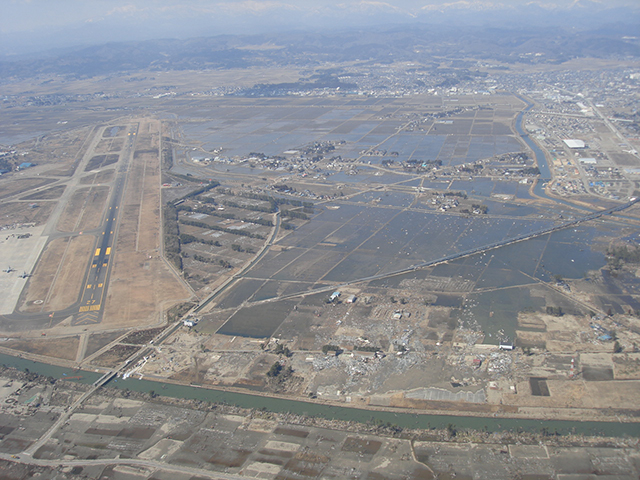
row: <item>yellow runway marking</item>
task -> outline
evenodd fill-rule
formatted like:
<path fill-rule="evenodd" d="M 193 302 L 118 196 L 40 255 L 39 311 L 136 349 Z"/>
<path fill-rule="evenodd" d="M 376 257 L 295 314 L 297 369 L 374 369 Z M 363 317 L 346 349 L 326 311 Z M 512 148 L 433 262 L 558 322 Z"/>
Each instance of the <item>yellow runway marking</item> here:
<path fill-rule="evenodd" d="M 91 311 L 99 311 L 101 307 L 101 304 L 97 304 L 99 305 L 83 306 L 79 308 L 79 313 L 81 313 Z"/>

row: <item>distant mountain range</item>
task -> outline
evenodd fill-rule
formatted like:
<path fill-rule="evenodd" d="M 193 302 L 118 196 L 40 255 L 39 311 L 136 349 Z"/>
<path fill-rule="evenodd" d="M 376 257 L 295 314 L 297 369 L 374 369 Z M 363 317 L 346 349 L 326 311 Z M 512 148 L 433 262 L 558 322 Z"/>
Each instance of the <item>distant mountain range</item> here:
<path fill-rule="evenodd" d="M 185 70 L 239 68 L 255 66 L 297 66 L 304 67 L 324 65 L 328 62 L 350 62 L 355 61 L 385 63 L 400 61 L 427 63 L 435 58 L 464 59 L 470 58 L 511 63 L 521 62 L 560 63 L 573 58 L 593 57 L 600 58 L 640 58 L 640 38 L 634 37 L 637 27 L 621 24 L 592 30 L 576 31 L 553 28 L 518 29 L 473 27 L 456 28 L 416 24 L 382 28 L 373 27 L 325 32 L 298 32 L 252 35 L 228 35 L 187 39 L 172 39 L 107 43 L 100 45 L 14 58 L 0 62 L 0 78 L 7 80 L 46 74 L 56 74 L 74 77 L 84 77 L 145 70 Z"/>
<path fill-rule="evenodd" d="M 237 35 L 275 33 L 291 31 L 324 31 L 337 29 L 378 28 L 391 25 L 420 26 L 425 24 L 450 26 L 456 29 L 475 27 L 528 29 L 542 27 L 564 28 L 570 31 L 592 30 L 606 24 L 625 23 L 637 27 L 640 23 L 640 2 L 636 0 L 231 0 L 118 0 L 83 2 L 76 0 L 15 0 L 3 2 L 0 20 L 0 57 L 41 51 L 45 49 L 97 45 L 113 41 L 138 41 L 165 38 L 183 39 L 228 34 Z"/>

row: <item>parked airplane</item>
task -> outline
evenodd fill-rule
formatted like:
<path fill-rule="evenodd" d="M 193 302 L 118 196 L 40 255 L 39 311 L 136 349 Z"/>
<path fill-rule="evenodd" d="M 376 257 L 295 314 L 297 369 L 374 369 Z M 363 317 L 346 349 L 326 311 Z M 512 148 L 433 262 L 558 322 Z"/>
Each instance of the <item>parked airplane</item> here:
<path fill-rule="evenodd" d="M 23 273 L 18 276 L 21 278 L 27 278 L 31 276 L 31 274 L 26 272 L 27 271 L 23 271 Z"/>
<path fill-rule="evenodd" d="M 8 273 L 12 273 L 12 272 L 16 271 L 16 270 L 12 268 L 9 265 L 8 268 L 3 270 L 3 272 Z"/>

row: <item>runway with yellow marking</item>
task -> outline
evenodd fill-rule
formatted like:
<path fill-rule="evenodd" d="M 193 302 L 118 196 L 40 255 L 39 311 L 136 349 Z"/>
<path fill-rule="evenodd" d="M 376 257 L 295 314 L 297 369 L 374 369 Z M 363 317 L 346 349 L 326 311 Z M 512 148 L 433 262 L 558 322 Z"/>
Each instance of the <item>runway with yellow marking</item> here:
<path fill-rule="evenodd" d="M 101 234 L 96 243 L 96 247 L 86 277 L 82 291 L 77 313 L 72 320 L 71 325 L 85 325 L 101 323 L 105 297 L 110 275 L 112 262 L 112 251 L 114 242 L 120 203 L 123 195 L 127 168 L 126 164 L 121 166 L 120 174 L 117 178 Z M 132 146 L 135 133 L 129 136 Z"/>

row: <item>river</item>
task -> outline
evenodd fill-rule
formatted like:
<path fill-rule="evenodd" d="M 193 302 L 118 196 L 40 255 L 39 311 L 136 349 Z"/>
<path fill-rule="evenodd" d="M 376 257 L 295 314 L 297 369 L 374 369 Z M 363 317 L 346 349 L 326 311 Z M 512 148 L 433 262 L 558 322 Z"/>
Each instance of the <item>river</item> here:
<path fill-rule="evenodd" d="M 527 104 L 526 108 L 516 115 L 515 128 L 517 133 L 533 152 L 538 167 L 540 171 L 540 175 L 534 188 L 534 194 L 539 197 L 548 199 L 568 206 L 573 209 L 584 210 L 591 212 L 594 211 L 557 198 L 547 196 L 544 188 L 547 182 L 551 181 L 552 177 L 550 169 L 545 155 L 541 148 L 533 141 L 523 127 L 523 123 L 524 115 L 535 105 L 519 95 L 518 98 Z"/>
<path fill-rule="evenodd" d="M 471 429 L 491 431 L 539 431 L 544 427 L 550 432 L 565 434 L 572 433 L 590 435 L 600 435 L 616 437 L 627 436 L 640 437 L 640 424 L 636 423 L 548 420 L 518 419 L 510 418 L 437 415 L 423 413 L 395 412 L 363 409 L 263 396 L 247 393 L 231 392 L 217 389 L 133 379 L 123 380 L 119 378 L 110 382 L 108 386 L 139 392 L 155 392 L 163 396 L 199 400 L 210 402 L 234 405 L 245 408 L 264 409 L 275 412 L 288 412 L 296 414 L 339 420 L 363 422 L 373 421 L 393 424 L 405 428 L 445 428 L 450 424 L 459 429 Z M 82 376 L 79 382 L 90 384 L 101 377 L 101 373 L 74 370 L 6 355 L 0 353 L 0 363 L 6 366 L 63 379 L 67 376 Z"/>
<path fill-rule="evenodd" d="M 523 122 L 524 116 L 534 105 L 521 97 L 518 98 L 527 103 L 527 107 L 516 115 L 515 127 L 518 134 L 531 149 L 533 152 L 536 159 L 537 165 L 540 171 L 540 176 L 535 192 L 538 195 L 546 197 L 542 188 L 542 194 L 537 190 L 545 183 L 551 180 L 551 173 L 544 153 L 533 140 L 529 137 L 528 133 L 524 131 Z"/>

